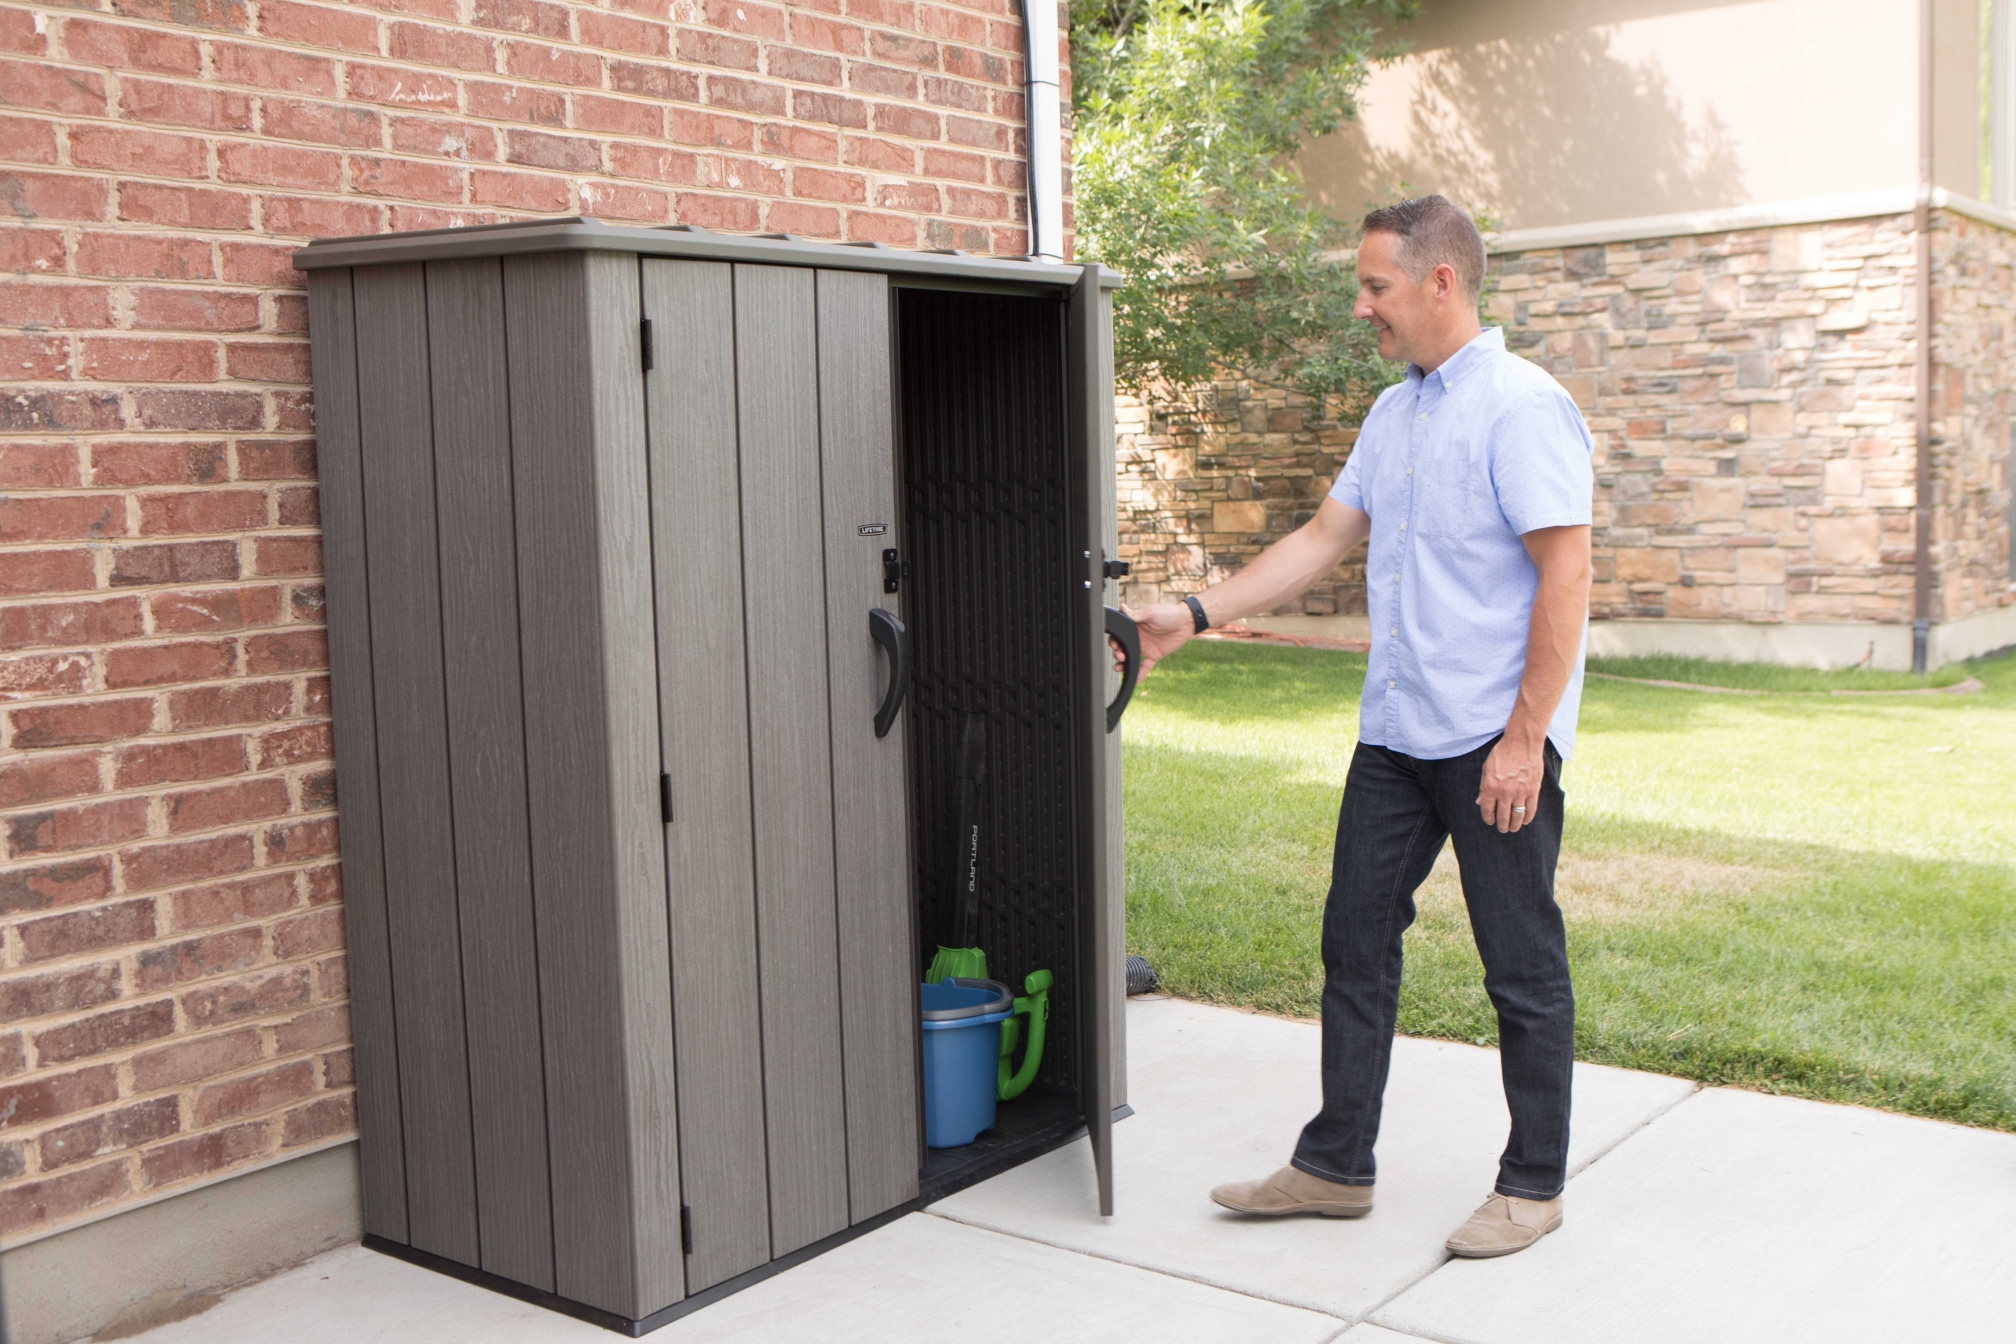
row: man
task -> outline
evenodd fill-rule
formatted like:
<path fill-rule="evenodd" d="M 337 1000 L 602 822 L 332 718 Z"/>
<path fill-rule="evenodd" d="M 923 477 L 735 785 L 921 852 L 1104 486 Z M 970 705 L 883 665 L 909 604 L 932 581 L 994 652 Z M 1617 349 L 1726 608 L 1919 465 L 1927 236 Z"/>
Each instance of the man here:
<path fill-rule="evenodd" d="M 1544 370 L 1505 351 L 1500 329 L 1482 330 L 1476 314 L 1485 247 L 1468 216 L 1434 194 L 1375 211 L 1364 219 L 1356 316 L 1376 326 L 1381 356 L 1410 362 L 1406 377 L 1377 398 L 1345 467 L 1313 519 L 1205 594 L 1139 612 L 1144 669 L 1210 626 L 1270 610 L 1295 597 L 1366 539 L 1371 643 L 1357 745 L 1342 800 L 1322 936 L 1322 1110 L 1303 1130 L 1289 1166 L 1262 1180 L 1215 1188 L 1216 1203 L 1249 1214 L 1360 1217 L 1372 1208 L 1373 1155 L 1397 1012 L 1403 931 L 1414 919 L 1413 894 L 1451 838 L 1489 993 L 1498 1014 L 1503 1082 L 1512 1122 L 1493 1193 L 1447 1243 L 1457 1256 L 1486 1257 L 1521 1251 L 1561 1224 L 1573 1053 L 1573 1004 L 1562 919 L 1552 891 L 1564 813 L 1559 768 L 1571 750 L 1580 692 L 1589 580 L 1592 482 L 1589 433 L 1569 396 Z"/>

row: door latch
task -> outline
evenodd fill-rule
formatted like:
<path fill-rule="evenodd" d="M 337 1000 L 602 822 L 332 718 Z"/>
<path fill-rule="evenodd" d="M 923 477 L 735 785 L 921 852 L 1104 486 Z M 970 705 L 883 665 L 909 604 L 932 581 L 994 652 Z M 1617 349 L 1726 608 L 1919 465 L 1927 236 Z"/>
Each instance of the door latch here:
<path fill-rule="evenodd" d="M 882 551 L 883 576 L 883 591 L 887 594 L 893 594 L 899 591 L 901 581 L 910 577 L 912 568 L 911 563 L 900 558 L 898 550 L 894 548 L 889 548 Z"/>
<path fill-rule="evenodd" d="M 1130 562 L 1118 560 L 1104 560 L 1102 564 L 1102 572 L 1105 579 L 1114 580 L 1128 576 L 1132 570 Z"/>

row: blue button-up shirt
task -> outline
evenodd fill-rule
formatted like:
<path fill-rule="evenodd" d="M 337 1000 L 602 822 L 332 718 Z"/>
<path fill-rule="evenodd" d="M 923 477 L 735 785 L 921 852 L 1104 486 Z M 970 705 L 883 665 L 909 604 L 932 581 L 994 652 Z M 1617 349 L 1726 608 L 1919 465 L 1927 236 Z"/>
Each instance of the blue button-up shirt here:
<path fill-rule="evenodd" d="M 1371 642 L 1360 724 L 1360 740 L 1424 760 L 1467 754 L 1503 731 L 1513 709 L 1524 666 L 1538 572 L 1519 537 L 1535 529 L 1592 523 L 1591 435 L 1570 396 L 1547 372 L 1505 350 L 1501 329 L 1486 329 L 1429 375 L 1411 365 L 1404 380 L 1380 394 L 1330 496 L 1371 516 L 1367 577 Z M 1583 679 L 1582 650 L 1547 734 L 1564 760 L 1571 752 Z"/>

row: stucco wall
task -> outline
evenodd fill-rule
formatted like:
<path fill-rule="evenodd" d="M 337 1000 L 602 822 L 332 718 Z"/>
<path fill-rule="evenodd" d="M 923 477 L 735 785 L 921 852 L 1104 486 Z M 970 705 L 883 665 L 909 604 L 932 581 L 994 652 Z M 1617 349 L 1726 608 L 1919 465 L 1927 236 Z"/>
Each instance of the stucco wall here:
<path fill-rule="evenodd" d="M 1307 150 L 1302 163 L 1313 199 L 1342 218 L 1356 219 L 1370 203 L 1433 190 L 1495 213 L 1504 228 L 1524 228 L 1772 203 L 1913 186 L 1917 177 L 1917 4 L 1896 0 L 1429 0 L 1420 19 L 1396 35 L 1411 45 L 1408 54 L 1375 72 L 1362 94 L 1360 119 Z M 1977 194 L 1978 46 L 1971 0 L 1937 0 L 1942 98 L 1941 185 L 1966 195 Z"/>

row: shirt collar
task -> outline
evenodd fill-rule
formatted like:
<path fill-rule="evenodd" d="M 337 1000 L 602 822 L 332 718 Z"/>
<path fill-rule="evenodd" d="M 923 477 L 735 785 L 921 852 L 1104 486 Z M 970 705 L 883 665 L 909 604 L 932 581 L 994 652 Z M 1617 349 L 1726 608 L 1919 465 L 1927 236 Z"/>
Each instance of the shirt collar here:
<path fill-rule="evenodd" d="M 1484 328 L 1478 335 L 1443 362 L 1435 372 L 1440 375 L 1445 391 L 1454 387 L 1472 370 L 1491 356 L 1504 350 L 1504 338 L 1502 328 Z M 1406 376 L 1407 380 L 1419 384 L 1431 375 L 1424 375 L 1418 365 L 1409 364 Z"/>

